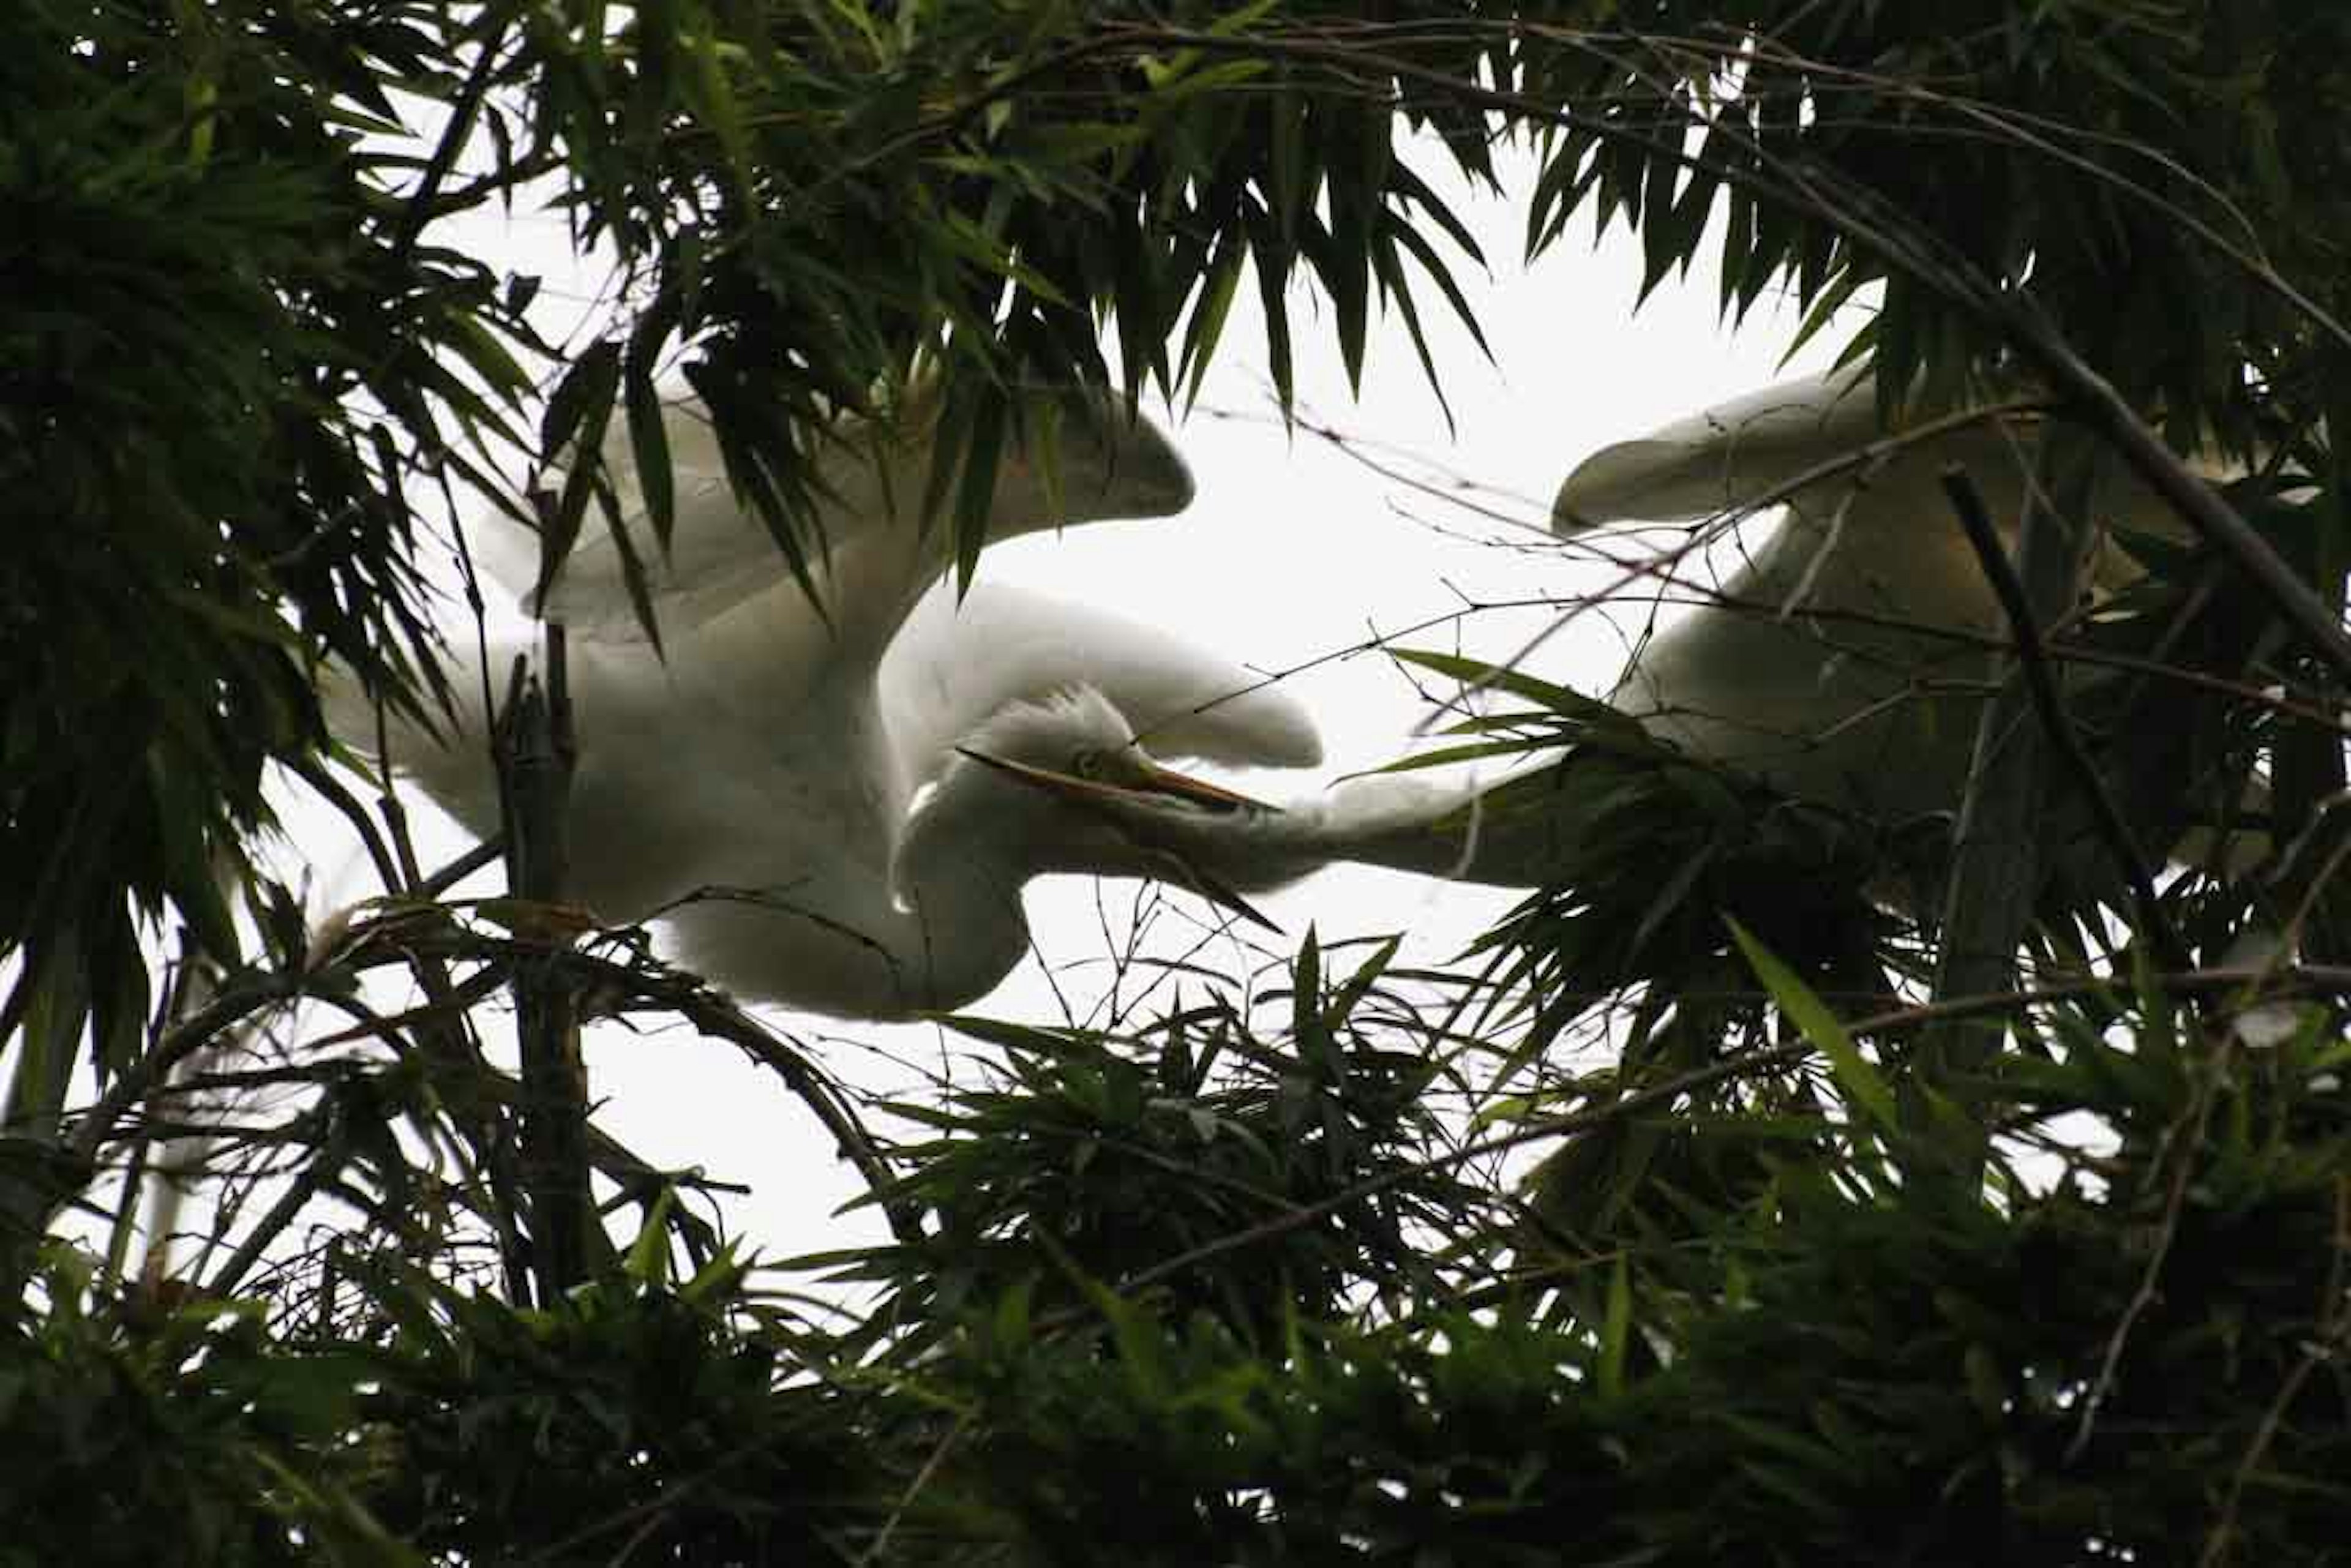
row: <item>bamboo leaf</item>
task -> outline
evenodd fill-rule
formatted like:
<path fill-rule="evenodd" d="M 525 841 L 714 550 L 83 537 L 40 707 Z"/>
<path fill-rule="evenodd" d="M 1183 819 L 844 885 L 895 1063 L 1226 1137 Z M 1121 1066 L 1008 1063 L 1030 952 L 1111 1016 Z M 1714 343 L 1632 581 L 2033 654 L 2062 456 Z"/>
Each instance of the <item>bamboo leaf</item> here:
<path fill-rule="evenodd" d="M 1735 917 L 1724 917 L 1739 947 L 1771 999 L 1809 1041 L 1823 1052 L 1845 1099 L 1889 1131 L 1897 1125 L 1896 1103 L 1892 1092 L 1876 1068 L 1865 1060 L 1842 1024 L 1795 972 L 1772 955 Z"/>
<path fill-rule="evenodd" d="M 1597 1390 L 1604 1398 L 1620 1397 L 1625 1390 L 1625 1376 L 1632 1330 L 1632 1296 L 1629 1258 L 1620 1252 L 1612 1267 L 1601 1334 L 1601 1352 L 1595 1380 Z"/>

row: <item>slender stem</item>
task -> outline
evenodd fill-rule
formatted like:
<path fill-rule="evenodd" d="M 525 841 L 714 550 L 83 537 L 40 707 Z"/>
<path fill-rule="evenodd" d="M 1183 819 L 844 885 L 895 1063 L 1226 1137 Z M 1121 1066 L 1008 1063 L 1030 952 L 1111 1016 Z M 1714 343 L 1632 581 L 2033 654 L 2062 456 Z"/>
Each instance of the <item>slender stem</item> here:
<path fill-rule="evenodd" d="M 2188 949 L 2160 904 L 2145 858 L 2073 727 L 2048 661 L 2034 611 L 1994 528 L 1982 497 L 1964 470 L 1955 465 L 1946 468 L 1940 480 L 2014 632 L 2021 674 L 2045 735 L 2074 786 L 2089 804 L 2098 833 L 2129 884 L 2138 919 L 2167 968 L 2184 969 L 2191 963 Z"/>
<path fill-rule="evenodd" d="M 530 1208 L 531 1255 L 540 1302 L 549 1305 L 587 1279 L 591 1213 L 586 1134 L 587 1100 L 574 987 L 551 954 L 516 966 L 515 983 L 523 1086 L 522 1176 Z M 510 886 L 516 897 L 540 905 L 559 904 L 569 877 L 569 796 L 576 753 L 571 729 L 565 636 L 560 625 L 549 626 L 546 640 L 547 678 L 544 688 L 516 664 L 516 685 L 498 727 Z"/>
<path fill-rule="evenodd" d="M 491 1202 L 485 1211 L 497 1239 L 503 1281 L 507 1298 L 519 1304 L 529 1301 L 529 1260 L 514 1205 L 522 1189 L 510 1121 L 496 1111 L 479 1109 L 462 1123 L 462 1131 L 475 1142 L 490 1174 Z M 431 900 L 478 865 L 504 852 L 505 834 L 476 848 L 430 878 L 423 874 L 394 782 L 386 711 L 381 699 L 376 705 L 378 804 L 394 855 L 398 878 L 384 884 L 411 899 Z M 440 956 L 420 953 L 414 956 L 413 973 L 429 1003 L 413 1030 L 417 1048 L 428 1062 L 448 1071 L 484 1065 L 465 998 Z M 490 695 L 487 648 L 483 630 L 484 605 L 473 577 L 460 527 L 457 537 L 473 614 L 484 712 L 497 712 Z M 494 735 L 487 761 L 496 776 L 503 777 Z"/>
<path fill-rule="evenodd" d="M 339 1091 L 330 1091 L 327 1102 L 304 1120 L 308 1124 L 313 1116 L 326 1123 L 325 1134 L 294 1180 L 286 1186 L 259 1222 L 248 1232 L 228 1260 L 204 1284 L 209 1295 L 229 1299 L 264 1252 L 291 1224 L 308 1202 L 340 1177 L 352 1153 L 352 1135 L 348 1122 L 349 1111 L 338 1101 Z"/>
<path fill-rule="evenodd" d="M 2026 681 L 2011 678 L 1983 708 L 1954 837 L 1931 994 L 1938 998 L 1997 992 L 2013 985 L 2015 959 L 2045 872 L 2040 851 L 2045 777 Z M 2061 425 L 2044 438 L 2025 501 L 2018 547 L 2023 621 L 2036 627 L 2063 612 L 2073 601 L 2081 553 L 2074 546 L 2071 518 L 2084 515 L 2100 452 L 2079 430 Z M 2005 1022 L 1963 1018 L 1930 1029 L 1918 1065 L 1947 1084 L 1997 1053 Z"/>
<path fill-rule="evenodd" d="M 1224 1235 L 1142 1269 L 1121 1282 L 1120 1288 L 1130 1294 L 1215 1258 L 1274 1240 L 1322 1222 L 1365 1199 L 1429 1174 L 1460 1166 L 1540 1141 L 1584 1135 L 1635 1114 L 1669 1106 L 1685 1093 L 1744 1074 L 1792 1068 L 1813 1052 L 1811 1043 L 1801 1040 L 1738 1051 L 1587 1110 L 1519 1123 L 1509 1131 L 1464 1145 L 1438 1156 L 1388 1169 L 1312 1203 Z M 1915 1049 L 1923 1049 L 1935 1028 L 1955 1018 L 2014 1014 L 2065 998 L 2111 996 L 2117 988 L 2112 981 L 2098 980 L 2043 987 L 2030 993 L 2008 989 L 1982 996 L 1959 997 L 1853 1019 L 1845 1026 L 1853 1035 L 1877 1037 L 1890 1044 L 1913 1027 L 1924 1030 Z M 2283 965 L 2271 971 L 2239 966 L 2152 977 L 2148 988 L 2168 995 L 2249 994 L 2266 984 L 2285 991 L 2302 984 L 2330 997 L 2351 992 L 2351 967 Z"/>
<path fill-rule="evenodd" d="M 2302 724 L 2282 728 L 2273 749 L 2273 814 L 2277 846 L 2295 845 L 2299 852 L 2278 865 L 2281 902 L 2309 912 L 2298 935 L 2304 953 L 2314 960 L 2335 961 L 2351 955 L 2351 894 L 2325 882 L 2322 869 L 2335 863 L 2351 840 L 2351 814 L 2339 810 L 2347 779 L 2343 737 L 2321 726 Z M 2310 541 L 2313 581 L 2338 618 L 2344 607 L 2346 572 L 2351 572 L 2351 528 L 2343 508 L 2351 497 L 2351 448 L 2344 433 L 2351 433 L 2351 375 L 2337 368 L 2329 374 L 2324 389 L 2325 419 L 2333 433 L 2325 478 L 2335 497 L 2335 507 L 2311 507 L 2315 537 Z M 2339 709 L 2342 682 L 2323 681 L 2322 695 L 2329 709 Z"/>

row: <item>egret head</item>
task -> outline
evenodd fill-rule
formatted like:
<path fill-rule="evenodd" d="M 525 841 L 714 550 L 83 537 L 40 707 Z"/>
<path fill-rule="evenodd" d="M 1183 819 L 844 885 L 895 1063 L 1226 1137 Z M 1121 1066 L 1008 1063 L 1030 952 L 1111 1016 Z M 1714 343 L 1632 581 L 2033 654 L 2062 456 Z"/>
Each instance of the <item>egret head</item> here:
<path fill-rule="evenodd" d="M 967 739 L 910 832 L 910 841 L 941 831 L 977 832 L 1012 849 L 1029 870 L 1150 877 L 1186 886 L 1257 925 L 1275 927 L 1247 901 L 1179 849 L 1135 827 L 1172 814 L 1208 821 L 1273 810 L 1246 797 L 1167 768 L 1144 752 L 1123 716 L 1098 691 L 1080 685 L 1039 702 L 1010 704 Z"/>

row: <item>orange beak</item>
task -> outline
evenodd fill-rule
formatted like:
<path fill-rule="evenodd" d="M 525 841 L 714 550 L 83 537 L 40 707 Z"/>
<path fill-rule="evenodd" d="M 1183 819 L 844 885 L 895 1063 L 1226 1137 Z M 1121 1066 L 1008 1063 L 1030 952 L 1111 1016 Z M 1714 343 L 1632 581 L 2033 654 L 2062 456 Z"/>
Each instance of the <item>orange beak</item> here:
<path fill-rule="evenodd" d="M 1119 781 L 1091 779 L 994 757 L 966 747 L 956 748 L 963 756 L 1045 790 L 1069 798 L 1077 802 L 1125 800 L 1139 793 L 1159 794 L 1188 801 L 1212 810 L 1226 812 L 1245 809 L 1278 813 L 1279 808 L 1222 787 L 1168 769 L 1141 758 L 1126 765 L 1134 770 Z"/>
<path fill-rule="evenodd" d="M 1029 785 L 1061 798 L 1081 809 L 1128 802 L 1142 795 L 1159 795 L 1187 801 L 1222 814 L 1248 809 L 1276 813 L 1280 809 L 1214 784 L 1167 769 L 1140 758 L 1127 764 L 1127 776 L 1115 782 L 1087 779 L 998 758 L 959 746 L 961 755 Z M 1238 892 L 1172 849 L 1143 844 L 1147 855 L 1162 869 L 1163 878 L 1187 887 L 1253 924 L 1280 935 L 1281 928 L 1251 905 Z"/>

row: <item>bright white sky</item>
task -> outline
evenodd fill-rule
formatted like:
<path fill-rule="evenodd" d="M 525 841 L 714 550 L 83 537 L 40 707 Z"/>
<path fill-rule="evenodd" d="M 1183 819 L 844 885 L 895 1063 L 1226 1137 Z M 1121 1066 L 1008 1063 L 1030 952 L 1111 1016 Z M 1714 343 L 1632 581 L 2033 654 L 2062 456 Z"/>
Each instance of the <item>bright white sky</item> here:
<path fill-rule="evenodd" d="M 1439 181 L 1486 247 L 1491 276 L 1463 275 L 1499 362 L 1486 363 L 1430 288 L 1421 302 L 1458 426 L 1451 434 L 1399 324 L 1379 331 L 1360 402 L 1348 392 L 1334 340 L 1302 296 L 1294 324 L 1301 413 L 1344 431 L 1359 451 L 1440 480 L 1470 479 L 1520 527 L 1497 525 L 1378 474 L 1312 434 L 1285 435 L 1271 411 L 1252 290 L 1242 290 L 1197 411 L 1175 432 L 1199 480 L 1199 501 L 1185 517 L 1022 539 L 988 553 L 982 570 L 1172 629 L 1269 673 L 1303 667 L 1287 686 L 1319 719 L 1329 759 L 1320 774 L 1252 777 L 1245 787 L 1277 801 L 1402 755 L 1429 704 L 1405 674 L 1374 652 L 1332 661 L 1330 655 L 1478 602 L 1591 592 L 1618 575 L 1543 536 L 1551 493 L 1575 462 L 1592 450 L 1776 379 L 1795 318 L 1765 303 L 1735 336 L 1718 320 L 1712 269 L 1663 286 L 1635 315 L 1639 253 L 1620 231 L 1594 251 L 1586 225 L 1531 269 L 1519 263 L 1523 209 Z M 775 1079 L 687 1030 L 634 1035 L 607 1026 L 590 1036 L 590 1079 L 607 1128 L 658 1166 L 695 1166 L 754 1189 L 727 1217 L 772 1257 L 880 1236 L 872 1217 L 826 1218 L 859 1188 L 815 1123 Z M 1514 900 L 1515 895 L 1347 866 L 1259 901 L 1294 937 L 1312 925 L 1326 942 L 1407 929 L 1406 959 L 1444 960 Z M 1083 1021 L 1114 977 L 1104 927 L 1123 931 L 1138 901 L 1135 884 L 1055 878 L 1030 883 L 1027 903 L 1039 952 L 977 1011 L 1031 1022 Z M 546 278 L 541 327 L 559 340 L 601 292 L 599 267 L 572 256 L 559 220 L 520 214 L 512 223 L 436 229 L 436 236 Z M 847 1078 L 900 1084 L 964 1047 L 934 1027 L 851 1025 L 778 1014 L 774 1020 Z M 1530 662 L 1536 672 L 1602 695 L 1614 681 L 1624 645 L 1604 617 L 1585 616 Z M 1479 613 L 1396 640 L 1502 659 L 1549 621 L 1547 613 Z M 1207 929 L 1207 907 L 1180 893 L 1159 900 L 1152 951 L 1180 955 Z M 291 824 L 300 848 L 328 874 L 347 853 L 334 827 L 305 814 Z M 1217 937 L 1199 956 L 1212 968 L 1249 967 L 1235 938 Z M 466 841 L 443 821 L 419 852 L 446 859 Z M 1819 368 L 1834 347 L 1823 336 L 1795 368 Z M 1416 162 L 1434 178 L 1443 160 L 1425 149 Z M 1138 968 L 1123 986 L 1129 998 L 1149 977 Z"/>

